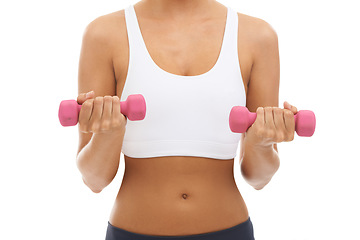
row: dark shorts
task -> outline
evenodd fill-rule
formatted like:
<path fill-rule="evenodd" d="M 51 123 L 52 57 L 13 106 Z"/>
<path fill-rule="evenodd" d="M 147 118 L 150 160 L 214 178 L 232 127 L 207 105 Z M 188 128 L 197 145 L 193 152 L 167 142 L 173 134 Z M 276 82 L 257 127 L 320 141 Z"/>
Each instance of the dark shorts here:
<path fill-rule="evenodd" d="M 223 240 L 254 240 L 253 226 L 249 216 L 248 220 L 237 225 L 223 230 L 206 233 L 200 234 L 191 235 L 175 236 L 166 236 L 146 235 L 132 232 L 116 227 L 112 225 L 108 221 L 108 226 L 106 234 L 106 240 L 153 240 L 157 239 L 166 240 Z"/>

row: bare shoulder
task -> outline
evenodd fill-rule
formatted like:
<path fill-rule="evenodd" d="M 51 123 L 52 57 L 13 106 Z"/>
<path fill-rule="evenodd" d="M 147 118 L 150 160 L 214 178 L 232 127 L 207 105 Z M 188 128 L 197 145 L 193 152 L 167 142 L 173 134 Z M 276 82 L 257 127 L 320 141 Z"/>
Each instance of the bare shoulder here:
<path fill-rule="evenodd" d="M 123 39 L 123 36 L 126 36 L 126 31 L 125 14 L 124 9 L 118 11 L 99 16 L 92 20 L 86 27 L 82 36 L 102 44 L 106 44 L 106 46 L 114 46 L 113 44 L 119 43 L 119 40 Z"/>
<path fill-rule="evenodd" d="M 256 46 L 256 48 L 260 48 L 267 47 L 271 45 L 277 44 L 278 39 L 277 34 L 275 30 L 271 25 L 271 24 L 266 21 L 262 19 L 237 12 L 238 16 L 239 34 L 244 39 L 251 45 Z"/>
<path fill-rule="evenodd" d="M 88 42 L 91 48 L 96 48 L 100 52 L 99 54 L 105 55 L 108 62 L 112 65 L 116 83 L 122 79 L 125 79 L 127 71 L 129 58 L 129 54 L 128 39 L 126 23 L 125 16 L 125 9 L 116 11 L 98 17 L 93 20 L 87 25 L 83 34 L 83 42 Z M 119 98 L 121 95 L 118 94 Z"/>

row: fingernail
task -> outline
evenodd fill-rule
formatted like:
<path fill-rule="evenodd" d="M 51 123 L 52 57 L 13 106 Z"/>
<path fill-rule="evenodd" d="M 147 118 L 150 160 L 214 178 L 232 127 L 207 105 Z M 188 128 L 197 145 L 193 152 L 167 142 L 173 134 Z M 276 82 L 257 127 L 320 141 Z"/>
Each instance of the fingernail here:
<path fill-rule="evenodd" d="M 86 93 L 86 98 L 89 98 L 91 94 L 93 91 L 89 91 L 91 92 Z"/>

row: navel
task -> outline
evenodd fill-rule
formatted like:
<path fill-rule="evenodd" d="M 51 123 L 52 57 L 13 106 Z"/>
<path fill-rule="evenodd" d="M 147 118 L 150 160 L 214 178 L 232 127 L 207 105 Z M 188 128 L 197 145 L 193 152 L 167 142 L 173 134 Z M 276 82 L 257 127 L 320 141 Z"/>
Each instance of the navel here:
<path fill-rule="evenodd" d="M 188 197 L 188 195 L 184 193 L 183 195 L 182 193 L 182 198 L 185 199 L 189 198 Z"/>

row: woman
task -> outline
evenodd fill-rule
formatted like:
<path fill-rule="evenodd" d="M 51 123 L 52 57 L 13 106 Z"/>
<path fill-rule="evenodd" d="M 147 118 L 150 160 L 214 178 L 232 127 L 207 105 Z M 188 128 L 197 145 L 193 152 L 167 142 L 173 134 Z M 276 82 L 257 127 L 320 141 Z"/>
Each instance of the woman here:
<path fill-rule="evenodd" d="M 236 185 L 233 174 L 233 166 L 239 140 L 241 144 L 239 160 L 242 175 L 249 184 L 258 190 L 267 185 L 279 167 L 279 157 L 277 151 L 277 143 L 292 140 L 294 136 L 294 115 L 298 109 L 284 101 L 284 109 L 278 108 L 279 74 L 279 58 L 277 36 L 269 24 L 262 20 L 239 13 L 213 0 L 143 0 L 122 10 L 99 17 L 89 24 L 84 33 L 79 65 L 79 91 L 78 102 L 83 105 L 79 115 L 79 143 L 77 163 L 85 184 L 95 193 L 101 192 L 115 177 L 119 166 L 120 152 L 124 152 L 125 168 L 124 177 L 109 220 L 106 236 L 106 240 L 151 239 L 196 239 L 212 240 L 216 239 L 243 240 L 254 239 L 253 226 L 245 203 Z M 228 124 L 231 107 L 240 105 L 245 106 L 251 111 L 257 113 L 256 122 L 243 134 L 231 132 Z M 129 121 L 121 112 L 119 101 L 125 101 L 130 94 L 142 94 L 147 102 L 146 119 L 139 121 Z"/>

